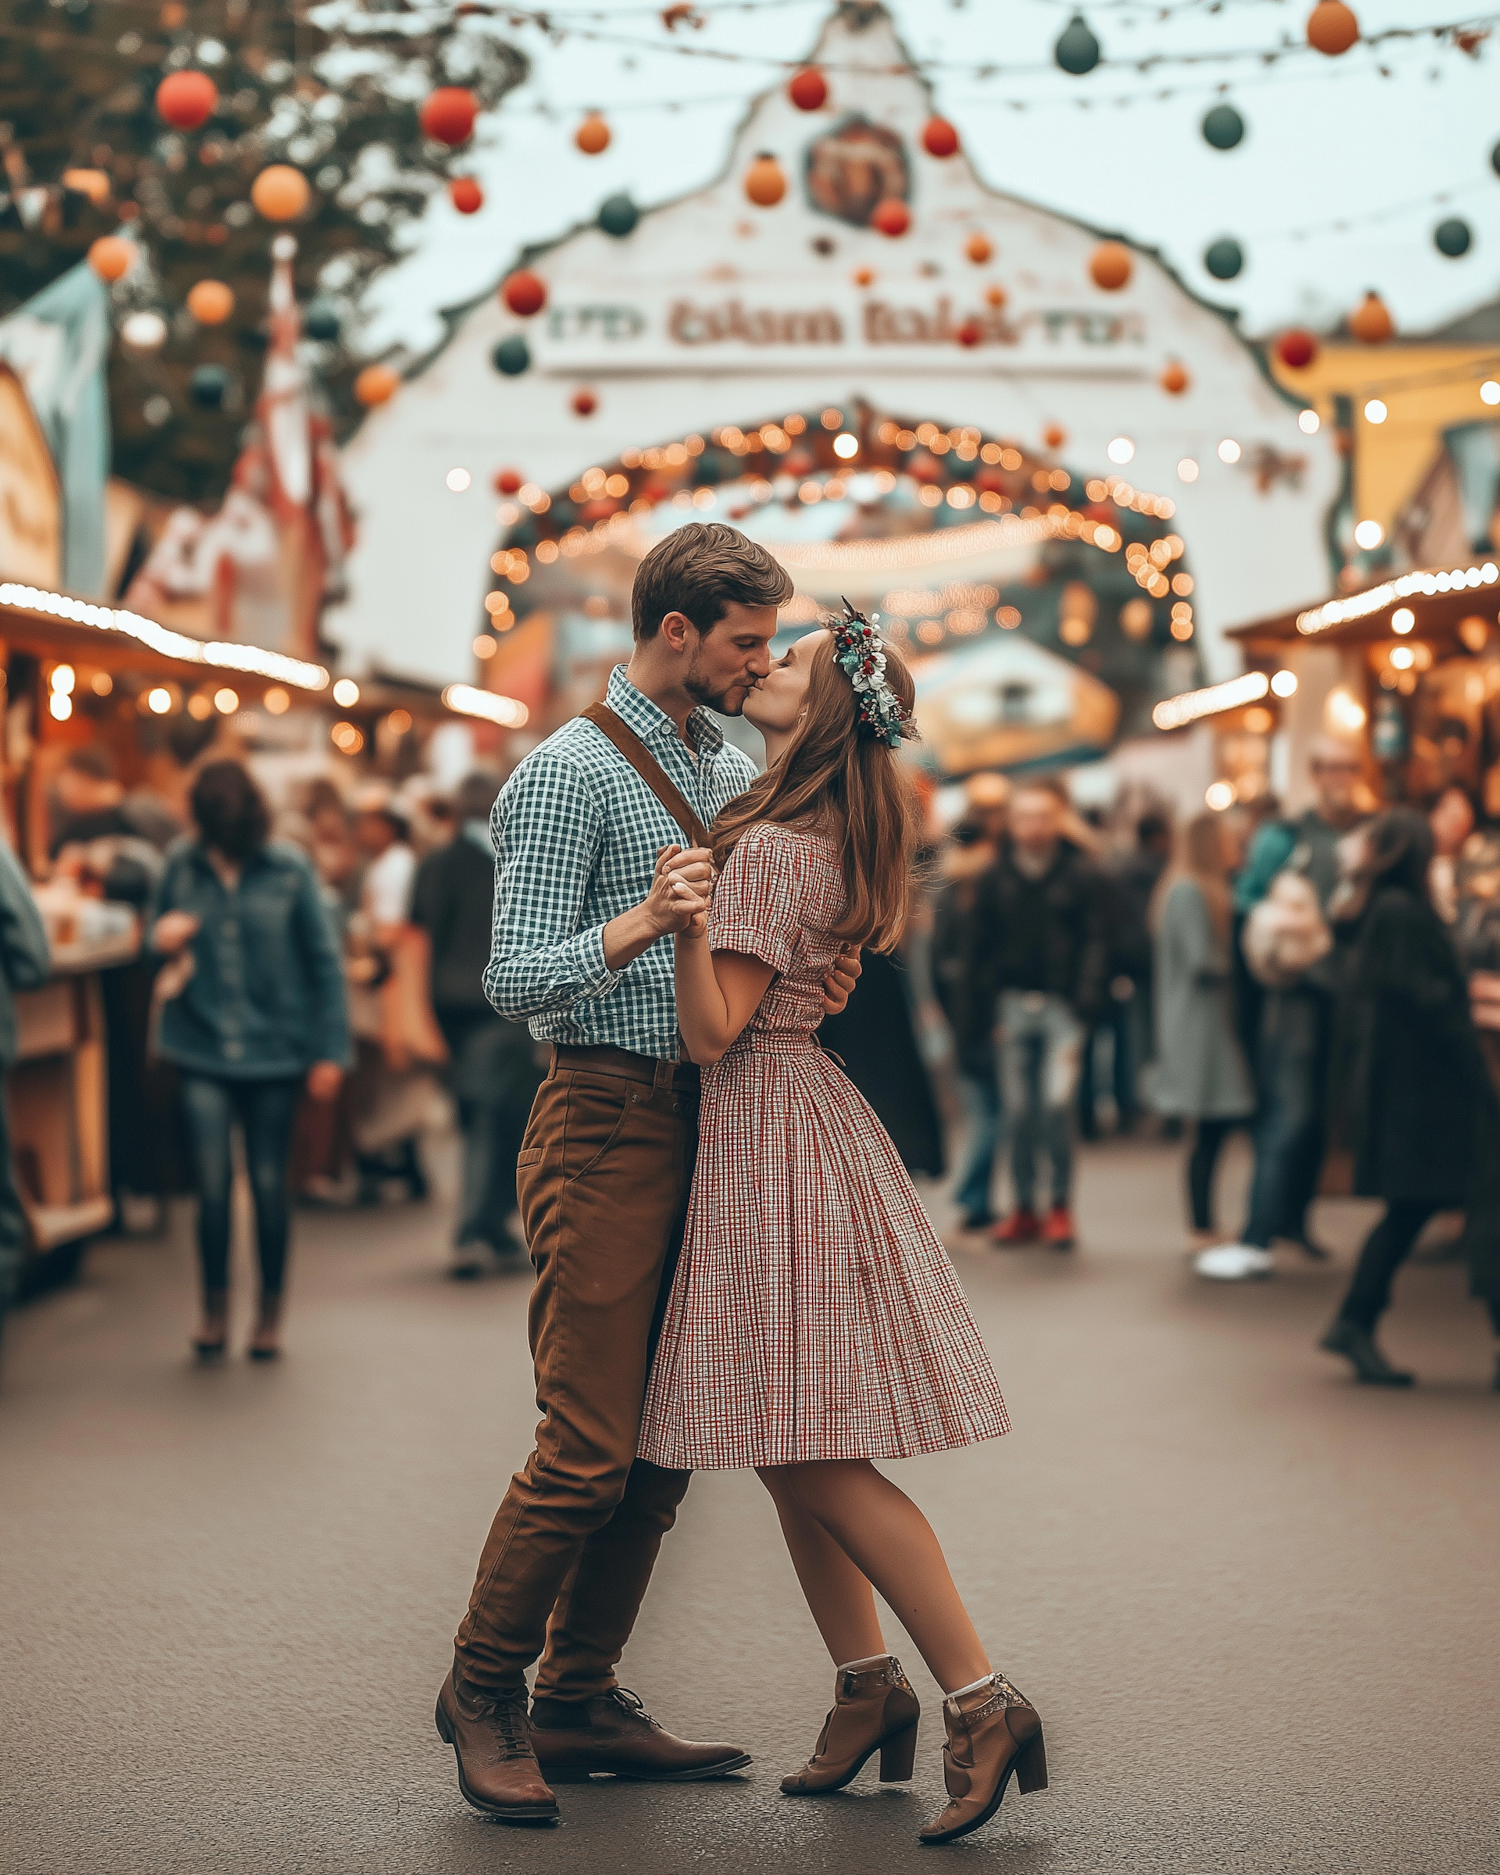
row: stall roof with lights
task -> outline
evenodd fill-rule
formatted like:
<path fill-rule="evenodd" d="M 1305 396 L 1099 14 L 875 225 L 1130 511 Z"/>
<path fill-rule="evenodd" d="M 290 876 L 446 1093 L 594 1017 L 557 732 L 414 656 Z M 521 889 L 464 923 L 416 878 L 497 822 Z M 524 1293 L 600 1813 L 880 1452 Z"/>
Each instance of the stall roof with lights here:
<path fill-rule="evenodd" d="M 1388 638 L 1394 633 L 1427 638 L 1456 635 L 1463 640 L 1466 620 L 1477 619 L 1486 629 L 1479 636 L 1480 645 L 1496 622 L 1500 591 L 1500 564 L 1488 558 L 1455 566 L 1421 569 L 1393 576 L 1359 592 L 1337 596 L 1319 604 L 1280 612 L 1234 628 L 1228 635 L 1253 649 L 1259 643 L 1361 644 Z"/>
<path fill-rule="evenodd" d="M 496 540 L 495 476 L 512 469 L 541 490 L 565 489 L 589 468 L 671 440 L 830 404 L 965 425 L 1048 452 L 1078 480 L 1115 475 L 1172 495 L 1195 573 L 1198 642 L 1209 677 L 1231 675 L 1238 657 L 1223 628 L 1327 587 L 1323 520 L 1341 475 L 1330 437 L 1299 430 L 1296 400 L 1278 389 L 1226 314 L 1196 298 L 1153 253 L 1132 248 L 1127 283 L 1109 292 L 1088 271 L 1100 231 L 984 186 L 963 153 L 934 158 L 921 141 L 933 103 L 882 7 L 837 9 L 810 56 L 828 67 L 830 96 L 821 111 L 801 112 L 778 85 L 750 108 L 719 179 L 695 194 L 642 213 L 623 237 L 591 224 L 522 259 L 545 286 L 545 307 L 522 319 L 493 295 L 450 314 L 450 337 L 365 424 L 343 453 L 345 481 L 361 520 L 344 604 L 328 621 L 350 657 L 444 682 L 469 672 Z M 906 190 L 910 230 L 891 239 L 873 227 L 865 177 L 877 151 L 885 190 Z M 776 206 L 753 207 L 742 182 L 760 152 L 773 152 L 789 185 Z"/>

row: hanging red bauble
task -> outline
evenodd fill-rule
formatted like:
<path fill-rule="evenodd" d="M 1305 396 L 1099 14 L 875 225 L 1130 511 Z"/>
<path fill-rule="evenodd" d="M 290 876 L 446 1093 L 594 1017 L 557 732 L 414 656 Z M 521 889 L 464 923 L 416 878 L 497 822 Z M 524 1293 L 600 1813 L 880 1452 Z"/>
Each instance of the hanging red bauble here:
<path fill-rule="evenodd" d="M 523 485 L 523 478 L 518 470 L 506 468 L 499 471 L 494 478 L 494 487 L 497 493 L 508 497 L 517 494 Z"/>
<path fill-rule="evenodd" d="M 477 180 L 471 176 L 453 178 L 448 186 L 451 203 L 459 213 L 466 215 L 475 214 L 483 205 L 483 192 Z"/>
<path fill-rule="evenodd" d="M 779 203 L 785 195 L 787 185 L 784 173 L 774 154 L 763 152 L 756 157 L 746 172 L 743 185 L 746 197 L 754 204 L 761 207 L 770 207 Z"/>
<path fill-rule="evenodd" d="M 959 149 L 959 138 L 956 129 L 949 120 L 935 115 L 926 122 L 921 135 L 923 146 L 929 155 L 941 159 L 951 157 Z"/>
<path fill-rule="evenodd" d="M 970 317 L 960 325 L 955 335 L 957 342 L 967 348 L 976 347 L 981 341 L 983 335 L 979 320 Z"/>
<path fill-rule="evenodd" d="M 798 109 L 808 112 L 818 110 L 826 103 L 828 96 L 828 85 L 821 72 L 814 68 L 805 68 L 794 75 L 787 86 L 789 99 Z"/>
<path fill-rule="evenodd" d="M 1043 432 L 1043 440 L 1048 449 L 1056 451 L 1061 449 L 1067 441 L 1067 431 L 1061 426 L 1054 423 L 1046 427 Z"/>
<path fill-rule="evenodd" d="M 1314 334 L 1302 329 L 1291 329 L 1281 335 L 1276 344 L 1276 355 L 1284 366 L 1296 370 L 1304 369 L 1314 361 L 1318 352 L 1318 343 Z"/>
<path fill-rule="evenodd" d="M 88 264 L 100 279 L 112 283 L 122 278 L 134 263 L 139 251 L 133 242 L 116 236 L 101 236 L 90 245 L 87 255 Z"/>
<path fill-rule="evenodd" d="M 422 106 L 419 120 L 423 135 L 451 147 L 458 147 L 471 137 L 479 104 L 473 93 L 465 87 L 439 87 L 431 93 Z"/>
<path fill-rule="evenodd" d="M 1188 372 L 1179 360 L 1173 359 L 1167 363 L 1158 380 L 1161 389 L 1170 395 L 1175 396 L 1185 393 L 1189 387 L 1191 380 Z"/>
<path fill-rule="evenodd" d="M 1383 344 L 1393 336 L 1394 326 L 1390 313 L 1378 294 L 1370 290 L 1348 320 L 1348 325 L 1353 335 L 1365 344 Z"/>
<path fill-rule="evenodd" d="M 608 146 L 611 140 L 611 134 L 608 124 L 598 111 L 591 111 L 584 118 L 576 130 L 574 139 L 576 147 L 584 154 L 593 155 L 601 154 Z"/>
<path fill-rule="evenodd" d="M 586 418 L 594 414 L 598 406 L 598 399 L 592 391 L 581 389 L 574 394 L 571 403 L 571 408 L 577 416 Z"/>
<path fill-rule="evenodd" d="M 219 95 L 214 81 L 203 71 L 189 70 L 172 73 L 161 82 L 155 94 L 156 109 L 162 120 L 175 129 L 186 132 L 197 130 L 211 117 L 218 104 Z"/>
<path fill-rule="evenodd" d="M 1090 256 L 1089 273 L 1094 282 L 1103 291 L 1119 291 L 1127 285 L 1133 272 L 1133 258 L 1130 250 L 1122 241 L 1106 240 L 1099 243 Z"/>
<path fill-rule="evenodd" d="M 889 238 L 898 238 L 907 232 L 911 223 L 911 215 L 906 203 L 895 197 L 888 197 L 877 205 L 871 217 L 871 226 Z"/>
<path fill-rule="evenodd" d="M 541 278 L 529 270 L 521 269 L 509 275 L 501 287 L 501 296 L 506 307 L 519 317 L 530 317 L 542 309 L 546 302 L 547 288 Z"/>
<path fill-rule="evenodd" d="M 989 261 L 993 254 L 993 247 L 988 238 L 980 232 L 974 232 L 968 238 L 965 248 L 966 257 L 976 265 L 983 265 Z"/>
<path fill-rule="evenodd" d="M 1339 56 L 1357 42 L 1360 36 L 1359 24 L 1351 8 L 1340 0 L 1319 0 L 1306 20 L 1306 34 L 1309 45 L 1328 56 Z"/>
<path fill-rule="evenodd" d="M 391 367 L 380 364 L 372 364 L 361 370 L 354 382 L 353 389 L 356 400 L 367 408 L 381 405 L 390 400 L 400 385 L 400 375 Z"/>

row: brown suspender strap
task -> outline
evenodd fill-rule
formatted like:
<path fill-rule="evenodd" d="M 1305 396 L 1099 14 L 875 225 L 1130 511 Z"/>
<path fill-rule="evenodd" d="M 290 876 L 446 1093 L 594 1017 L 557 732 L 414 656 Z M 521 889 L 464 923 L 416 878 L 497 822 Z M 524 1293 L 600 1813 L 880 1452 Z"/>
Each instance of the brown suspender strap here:
<path fill-rule="evenodd" d="M 710 844 L 708 832 L 690 805 L 640 738 L 607 703 L 600 701 L 590 705 L 580 713 L 607 736 L 676 823 L 690 845 L 704 848 Z"/>

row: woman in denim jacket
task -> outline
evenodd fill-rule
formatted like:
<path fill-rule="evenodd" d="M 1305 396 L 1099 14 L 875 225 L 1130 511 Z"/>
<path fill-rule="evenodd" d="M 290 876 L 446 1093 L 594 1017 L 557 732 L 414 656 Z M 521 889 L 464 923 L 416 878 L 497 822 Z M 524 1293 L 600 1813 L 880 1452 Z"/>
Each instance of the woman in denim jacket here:
<path fill-rule="evenodd" d="M 148 923 L 152 949 L 169 960 L 158 982 L 162 1002 L 157 1051 L 179 1067 L 200 1195 L 199 1238 L 204 1320 L 193 1347 L 202 1361 L 223 1355 L 227 1330 L 232 1178 L 231 1130 L 241 1126 L 255 1212 L 261 1309 L 248 1354 L 259 1361 L 277 1357 L 290 1217 L 288 1166 L 294 1121 L 304 1087 L 315 1100 L 333 1099 L 351 1058 L 347 1002 L 341 958 L 312 867 L 297 848 L 268 841 L 268 806 L 246 769 L 231 760 L 206 764 L 193 787 L 190 805 L 197 832 L 172 847 Z"/>

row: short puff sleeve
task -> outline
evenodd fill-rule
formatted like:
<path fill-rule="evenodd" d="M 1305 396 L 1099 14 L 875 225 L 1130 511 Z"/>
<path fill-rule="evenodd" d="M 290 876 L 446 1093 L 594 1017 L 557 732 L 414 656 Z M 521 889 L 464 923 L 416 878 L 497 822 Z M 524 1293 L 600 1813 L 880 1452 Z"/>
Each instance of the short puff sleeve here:
<path fill-rule="evenodd" d="M 751 827 L 738 841 L 716 884 L 709 920 L 708 935 L 711 950 L 752 955 L 782 973 L 789 971 L 805 921 L 802 916 L 805 893 L 802 840 L 791 831 L 767 822 Z"/>

